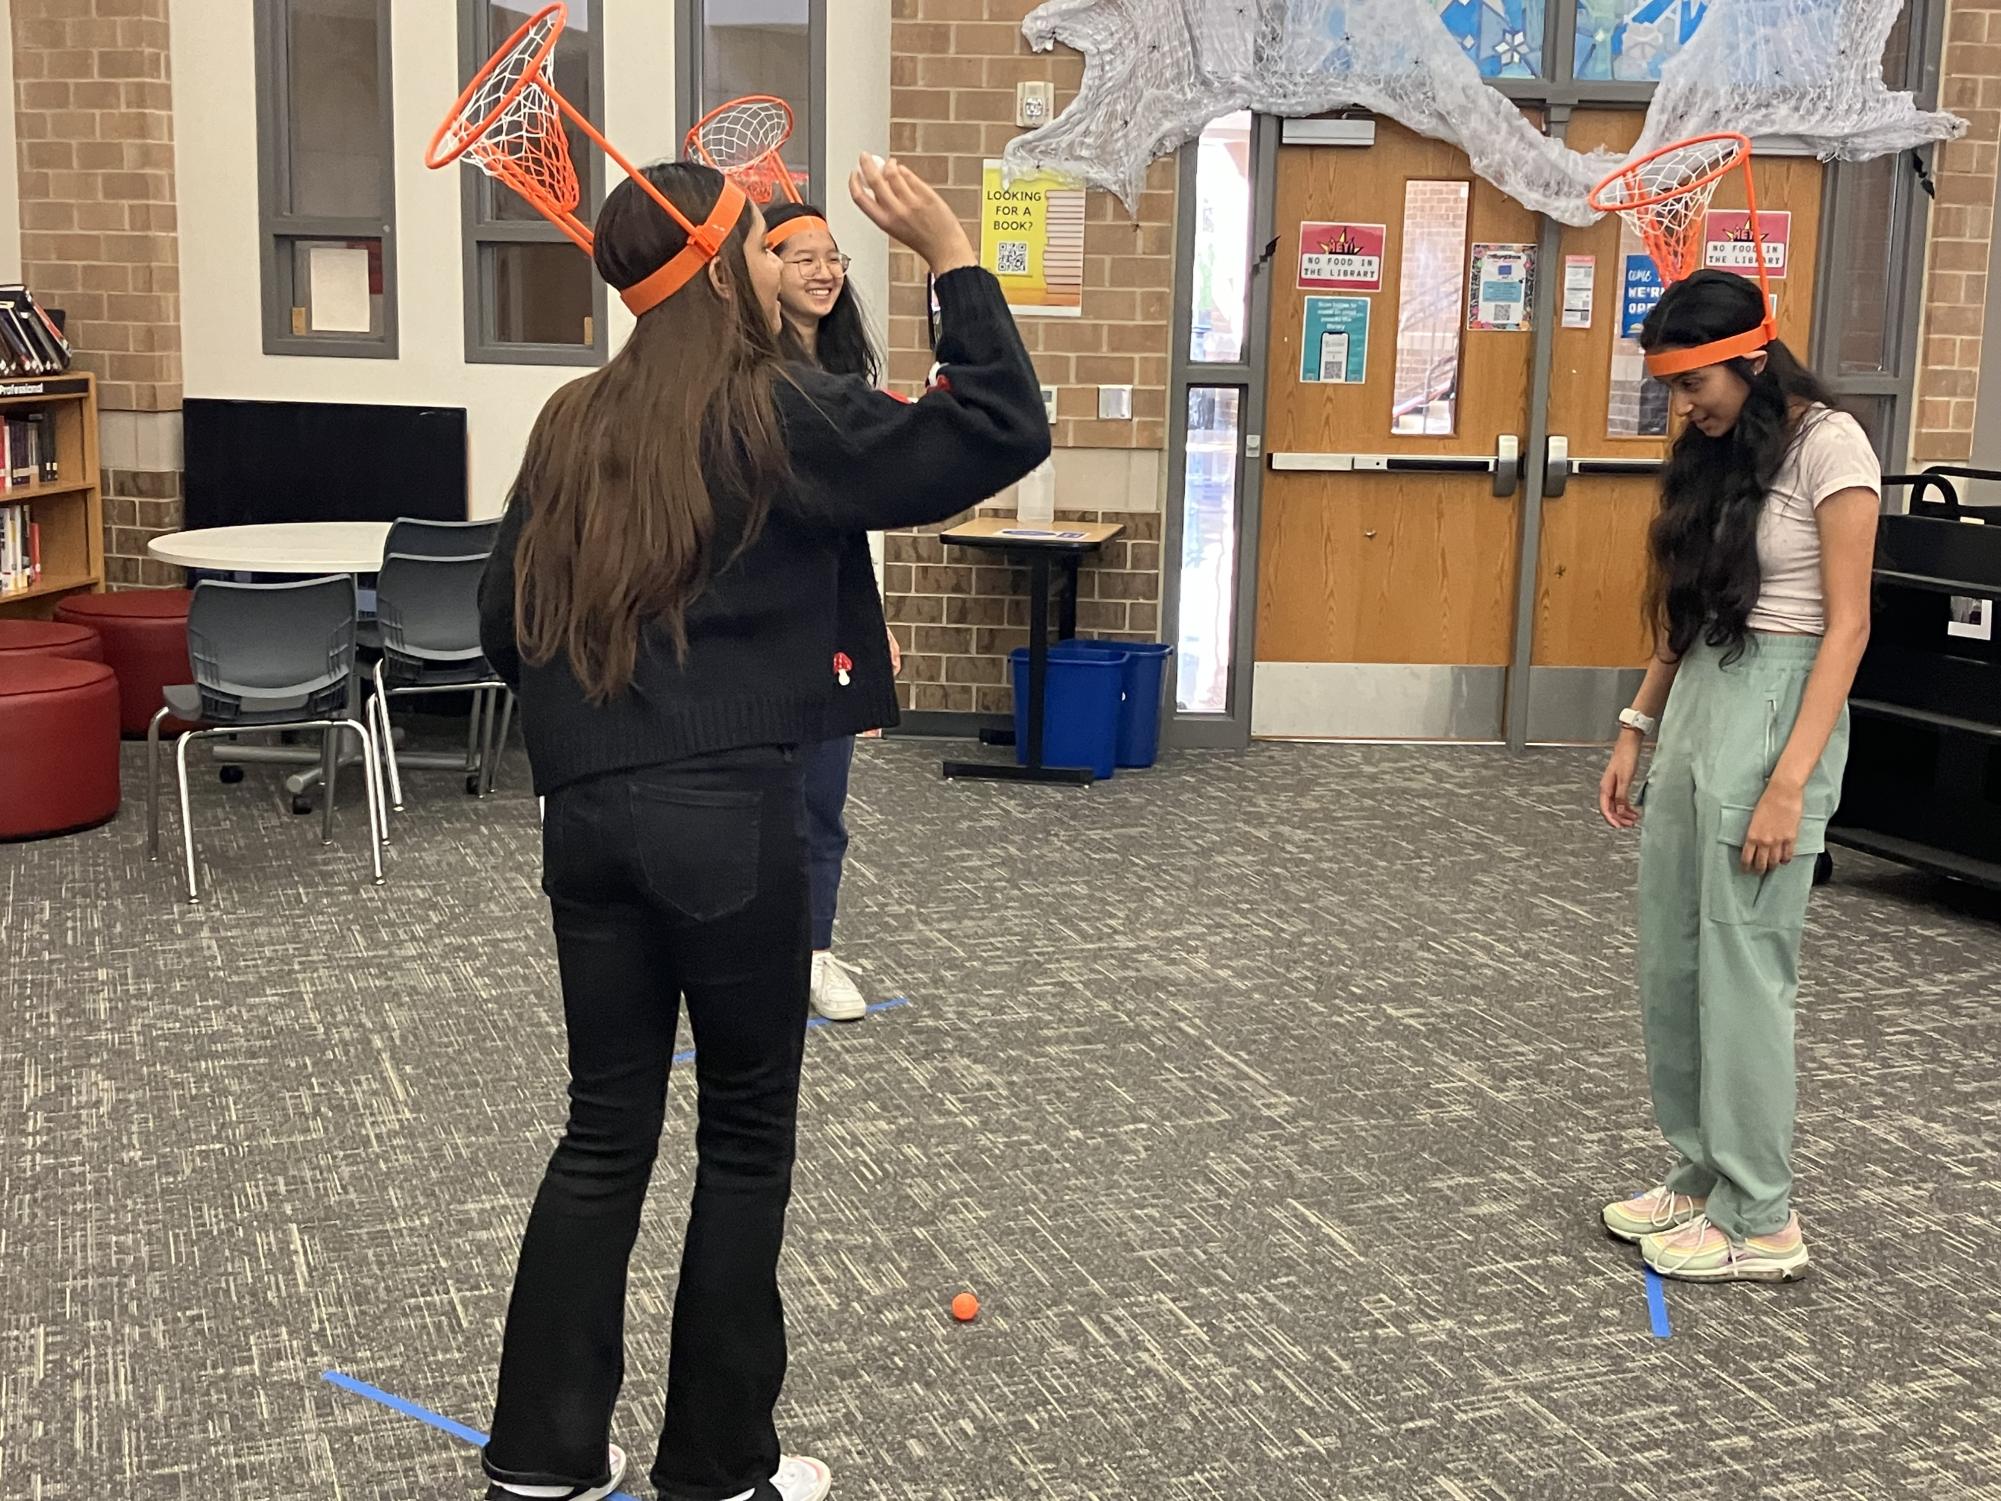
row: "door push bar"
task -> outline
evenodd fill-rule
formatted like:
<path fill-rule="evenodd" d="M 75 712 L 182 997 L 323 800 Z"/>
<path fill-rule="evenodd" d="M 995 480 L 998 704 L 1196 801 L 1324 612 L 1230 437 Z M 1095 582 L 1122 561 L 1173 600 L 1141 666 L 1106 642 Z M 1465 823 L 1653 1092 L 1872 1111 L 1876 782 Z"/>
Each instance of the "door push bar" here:
<path fill-rule="evenodd" d="M 1643 476 L 1657 474 L 1662 466 L 1662 460 L 1651 458 L 1594 457 L 1571 457 L 1568 440 L 1564 435 L 1553 434 L 1548 437 L 1543 493 L 1545 499 L 1558 498 L 1565 494 L 1569 478 L 1574 475 L 1623 476 Z"/>
<path fill-rule="evenodd" d="M 1499 435 L 1494 456 L 1319 452 L 1273 452 L 1268 456 L 1271 470 L 1278 472 L 1492 473 L 1492 492 L 1496 498 L 1509 498 L 1519 491 L 1521 480 L 1520 442 L 1516 434 Z"/>

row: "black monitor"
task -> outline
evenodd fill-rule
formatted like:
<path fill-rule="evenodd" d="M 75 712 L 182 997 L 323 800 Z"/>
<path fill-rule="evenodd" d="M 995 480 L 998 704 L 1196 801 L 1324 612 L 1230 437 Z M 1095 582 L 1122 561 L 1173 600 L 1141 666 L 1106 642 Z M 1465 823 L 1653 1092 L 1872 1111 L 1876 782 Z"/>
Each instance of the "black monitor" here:
<path fill-rule="evenodd" d="M 464 408 L 190 398 L 184 402 L 185 524 L 189 529 L 242 524 L 315 521 L 391 521 L 404 516 L 459 521 L 468 515 L 467 417 Z"/>

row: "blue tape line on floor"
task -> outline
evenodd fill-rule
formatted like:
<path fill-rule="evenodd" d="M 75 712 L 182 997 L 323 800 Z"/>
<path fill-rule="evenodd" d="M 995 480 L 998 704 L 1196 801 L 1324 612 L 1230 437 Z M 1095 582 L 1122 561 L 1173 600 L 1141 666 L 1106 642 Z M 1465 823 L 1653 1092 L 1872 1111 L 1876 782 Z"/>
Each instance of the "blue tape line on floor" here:
<path fill-rule="evenodd" d="M 1663 1278 L 1651 1268 L 1645 1268 L 1644 1272 L 1652 1333 L 1657 1338 L 1669 1338 L 1672 1332 L 1665 1300 Z"/>
<path fill-rule="evenodd" d="M 483 1447 L 487 1440 L 486 1435 L 423 1407 L 369 1384 L 335 1371 L 322 1372 L 324 1380 L 340 1389 L 362 1397 L 402 1416 L 410 1418 L 476 1447 Z M 606 1501 L 637 1501 L 621 1490 L 612 1494 Z"/>
<path fill-rule="evenodd" d="M 882 1012 L 907 1006 L 912 1004 L 907 997 L 894 997 L 887 1000 L 869 1005 L 866 1009 L 866 1015 L 872 1016 Z M 690 1049 L 674 1054 L 671 1061 L 676 1066 L 693 1061 L 696 1056 L 696 1050 Z M 806 1023 L 808 1032 L 832 1025 L 846 1025 L 831 1023 L 825 1018 L 815 1016 Z"/>

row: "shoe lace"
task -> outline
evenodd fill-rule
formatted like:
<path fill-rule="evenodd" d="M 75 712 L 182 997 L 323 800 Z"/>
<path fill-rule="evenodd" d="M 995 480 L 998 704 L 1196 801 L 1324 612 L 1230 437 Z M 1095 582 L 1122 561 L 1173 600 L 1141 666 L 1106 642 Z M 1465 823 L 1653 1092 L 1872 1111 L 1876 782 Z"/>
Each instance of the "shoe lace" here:
<path fill-rule="evenodd" d="M 1674 1229 L 1662 1245 L 1664 1258 L 1676 1254 L 1676 1242 L 1686 1247 L 1675 1266 L 1685 1266 L 1699 1254 L 1713 1225 L 1706 1214 L 1699 1214 L 1694 1218 Z M 1731 1243 L 1733 1257 L 1735 1253 L 1735 1243 Z"/>

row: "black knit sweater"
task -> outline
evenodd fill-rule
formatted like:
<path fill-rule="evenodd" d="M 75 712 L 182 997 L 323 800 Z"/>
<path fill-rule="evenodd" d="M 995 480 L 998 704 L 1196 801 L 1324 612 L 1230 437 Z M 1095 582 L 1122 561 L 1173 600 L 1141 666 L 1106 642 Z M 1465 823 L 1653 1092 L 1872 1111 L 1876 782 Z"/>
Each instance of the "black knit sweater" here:
<path fill-rule="evenodd" d="M 846 732 L 854 717 L 837 704 L 836 652 L 861 662 L 887 650 L 839 641 L 837 602 L 843 553 L 867 566 L 866 543 L 855 534 L 938 522 L 960 514 L 1018 480 L 1049 454 L 1050 438 L 1034 370 L 994 278 L 968 267 L 938 279 L 940 377 L 920 400 L 908 404 L 855 380 L 796 366 L 775 387 L 794 479 L 772 502 L 760 537 L 713 577 L 685 611 L 689 650 L 679 662 L 664 629 L 646 629 L 631 686 L 604 705 L 589 703 L 562 653 L 541 667 L 522 662 L 516 642 L 514 558 L 524 514 L 535 498 L 517 492 L 511 499 L 481 590 L 482 645 L 499 674 L 518 689 L 535 789 L 543 794 L 587 777 L 745 746 L 803 743 Z M 736 532 L 719 499 L 718 537 Z"/>

